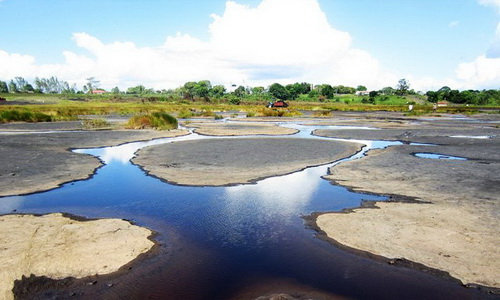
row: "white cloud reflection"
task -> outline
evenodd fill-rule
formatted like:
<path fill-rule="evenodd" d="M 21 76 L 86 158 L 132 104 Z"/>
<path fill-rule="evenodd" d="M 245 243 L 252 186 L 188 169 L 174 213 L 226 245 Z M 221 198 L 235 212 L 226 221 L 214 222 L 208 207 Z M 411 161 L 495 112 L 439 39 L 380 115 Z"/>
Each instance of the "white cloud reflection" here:
<path fill-rule="evenodd" d="M 134 157 L 136 152 L 140 149 L 145 147 L 162 144 L 170 143 L 176 141 L 183 141 L 195 139 L 201 139 L 205 137 L 194 135 L 187 135 L 183 136 L 169 138 L 161 138 L 148 141 L 140 142 L 135 142 L 124 144 L 118 146 L 106 147 L 102 148 L 80 149 L 76 149 L 72 152 L 83 154 L 89 154 L 100 158 L 105 164 L 109 164 L 113 162 L 118 162 L 123 164 L 127 164 Z"/>
<path fill-rule="evenodd" d="M 225 188 L 227 203 L 226 207 L 228 216 L 234 215 L 238 215 L 241 210 L 250 203 L 261 211 L 261 213 L 268 215 L 274 215 L 285 218 L 294 217 L 308 205 L 321 180 L 321 176 L 326 174 L 326 167 L 315 167 L 299 172 L 283 176 L 270 178 L 260 181 L 254 185 L 242 185 Z"/>

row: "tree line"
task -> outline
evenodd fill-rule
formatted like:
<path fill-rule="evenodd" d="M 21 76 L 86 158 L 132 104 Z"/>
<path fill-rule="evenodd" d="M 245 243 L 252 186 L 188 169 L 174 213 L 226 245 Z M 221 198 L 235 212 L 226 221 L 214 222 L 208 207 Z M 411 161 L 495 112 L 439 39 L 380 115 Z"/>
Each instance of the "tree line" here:
<path fill-rule="evenodd" d="M 13 79 L 9 81 L 11 82 L 0 81 L 0 93 L 33 93 L 56 94 L 73 94 L 78 92 L 77 88 L 75 84 L 70 85 L 68 82 L 60 80 L 56 77 L 44 78 L 40 78 L 36 77 L 32 84 L 27 81 L 22 77 L 16 77 Z"/>
<path fill-rule="evenodd" d="M 441 101 L 445 101 L 458 104 L 485 105 L 500 105 L 500 89 L 494 90 L 465 90 L 461 91 L 457 90 L 452 90 L 449 86 L 445 86 L 436 91 L 428 91 L 426 95 L 429 102 L 436 103 Z"/>
<path fill-rule="evenodd" d="M 236 104 L 243 100 L 247 101 L 260 100 L 268 101 L 277 99 L 282 100 L 313 101 L 330 101 L 339 95 L 360 94 L 367 97 L 365 103 L 373 103 L 377 97 L 394 95 L 399 96 L 414 95 L 418 94 L 410 86 L 409 80 L 400 79 L 394 87 L 388 86 L 381 89 L 368 92 L 365 86 L 359 84 L 356 88 L 347 86 L 324 84 L 314 85 L 307 82 L 298 82 L 291 84 L 283 85 L 279 83 L 274 83 L 267 87 L 259 86 L 255 87 L 231 85 L 229 92 L 224 85 L 213 85 L 207 80 L 187 82 L 183 85 L 175 89 L 168 89 L 157 90 L 140 85 L 130 87 L 123 91 L 116 87 L 112 88 L 109 93 L 113 95 L 138 95 L 142 96 L 155 95 L 160 95 L 166 99 L 182 99 L 194 101 L 204 101 L 209 102 L 216 99 Z M 22 77 L 16 77 L 8 82 L 0 81 L 0 93 L 32 93 L 55 94 L 82 94 L 91 93 L 99 88 L 101 82 L 94 77 L 86 78 L 86 83 L 80 91 L 75 84 L 71 84 L 56 77 L 44 78 L 35 78 L 32 84 Z M 425 94 L 429 102 L 445 101 L 460 104 L 485 105 L 500 105 L 500 90 L 453 90 L 446 86 L 436 91 L 429 91 Z"/>

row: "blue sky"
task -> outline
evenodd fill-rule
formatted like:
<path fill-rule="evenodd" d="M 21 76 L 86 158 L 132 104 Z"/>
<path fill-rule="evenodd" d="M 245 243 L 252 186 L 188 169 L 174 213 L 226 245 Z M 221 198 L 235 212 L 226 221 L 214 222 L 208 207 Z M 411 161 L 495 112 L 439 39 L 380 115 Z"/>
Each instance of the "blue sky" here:
<path fill-rule="evenodd" d="M 9 80 L 15 76 L 22 76 L 28 79 L 53 76 L 82 85 L 86 77 L 97 76 L 104 88 L 118 86 L 123 89 L 136 84 L 142 84 L 156 88 L 174 88 L 187 81 L 209 79 L 214 84 L 268 85 L 273 82 L 288 83 L 298 81 L 351 85 L 363 84 L 372 89 L 395 85 L 399 78 L 407 78 L 416 90 L 435 89 L 447 84 L 454 88 L 500 88 L 500 0 L 236 0 L 229 2 L 222 0 L 153 0 L 149 1 L 129 0 L 0 0 L 0 80 Z"/>

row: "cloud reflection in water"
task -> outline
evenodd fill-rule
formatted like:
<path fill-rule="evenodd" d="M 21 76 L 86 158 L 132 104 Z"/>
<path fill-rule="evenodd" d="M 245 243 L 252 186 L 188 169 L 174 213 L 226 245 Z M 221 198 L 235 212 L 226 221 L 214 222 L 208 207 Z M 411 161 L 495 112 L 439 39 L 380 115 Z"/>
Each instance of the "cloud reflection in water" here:
<path fill-rule="evenodd" d="M 326 167 L 318 167 L 304 170 L 304 171 L 278 177 L 274 177 L 263 180 L 254 185 L 242 185 L 225 188 L 225 192 L 228 200 L 227 208 L 230 215 L 240 210 L 241 206 L 250 201 L 259 207 L 262 213 L 270 215 L 288 218 L 295 216 L 309 203 L 314 192 L 317 188 L 320 182 L 321 178 L 326 172 Z"/>
<path fill-rule="evenodd" d="M 218 225 L 219 239 L 224 239 L 228 245 L 238 245 L 245 244 L 249 247 L 258 248 L 270 242 L 279 242 L 288 235 L 282 233 L 293 222 L 302 222 L 298 218 L 310 203 L 321 182 L 321 175 L 326 174 L 326 166 L 307 169 L 303 171 L 287 175 L 265 179 L 255 184 L 234 186 L 224 188 L 222 211 L 223 217 Z"/>
<path fill-rule="evenodd" d="M 84 149 L 77 149 L 72 151 L 76 153 L 89 154 L 98 157 L 106 164 L 109 164 L 113 162 L 118 162 L 122 164 L 128 164 L 130 160 L 134 157 L 136 152 L 140 149 L 149 146 L 170 143 L 177 141 L 182 141 L 198 139 L 202 139 L 203 137 L 196 135 L 192 134 L 183 136 L 171 138 L 163 138 L 142 142 L 136 142 L 124 144 L 118 146 L 106 147 L 102 148 Z"/>

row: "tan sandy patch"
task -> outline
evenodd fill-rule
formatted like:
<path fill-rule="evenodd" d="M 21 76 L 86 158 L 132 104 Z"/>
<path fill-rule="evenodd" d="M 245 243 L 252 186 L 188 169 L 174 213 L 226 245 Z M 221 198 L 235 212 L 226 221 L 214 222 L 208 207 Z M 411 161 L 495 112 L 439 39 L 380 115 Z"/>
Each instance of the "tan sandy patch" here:
<path fill-rule="evenodd" d="M 500 280 L 498 272 L 500 268 L 499 252 L 500 245 L 496 229 L 490 229 L 476 226 L 479 217 L 460 208 L 439 205 L 427 204 L 377 203 L 378 209 L 357 209 L 352 213 L 333 213 L 320 215 L 317 220 L 317 225 L 330 237 L 347 246 L 390 258 L 403 258 L 424 264 L 429 267 L 447 271 L 452 276 L 459 279 L 464 283 L 474 283 L 494 287 L 500 287 Z"/>
<path fill-rule="evenodd" d="M 21 279 L 22 275 L 28 276 L 32 274 L 57 279 L 72 277 L 79 278 L 99 274 L 106 274 L 114 272 L 137 257 L 137 256 L 150 250 L 154 244 L 148 237 L 152 234 L 150 230 L 133 225 L 126 221 L 117 219 L 103 219 L 87 221 L 77 221 L 64 216 L 58 213 L 41 216 L 25 215 L 8 215 L 0 216 L 0 279 L 0 299 L 13 299 L 12 288 L 16 279 Z"/>
<path fill-rule="evenodd" d="M 298 132 L 297 130 L 283 127 L 274 124 L 266 123 L 253 123 L 247 122 L 237 123 L 233 122 L 229 123 L 224 123 L 216 122 L 218 123 L 204 122 L 189 123 L 187 126 L 194 128 L 196 133 L 214 136 L 233 136 L 256 135 L 290 135 Z"/>
<path fill-rule="evenodd" d="M 183 185 L 201 185 L 218 186 L 249 183 L 264 178 L 287 174 L 301 170 L 307 167 L 325 164 L 350 156 L 360 149 L 360 144 L 335 141 L 312 140 L 291 138 L 253 138 L 231 139 L 217 139 L 190 141 L 152 146 L 139 150 L 132 161 L 140 166 L 150 174 L 168 181 Z"/>
<path fill-rule="evenodd" d="M 357 190 L 383 194 L 393 194 L 414 197 L 433 204 L 387 203 L 377 203 L 378 209 L 357 209 L 352 213 L 328 213 L 317 218 L 317 225 L 331 238 L 350 247 L 373 253 L 390 258 L 403 258 L 445 271 L 465 283 L 473 283 L 500 288 L 500 231 L 498 194 L 495 187 L 498 179 L 498 165 L 493 162 L 486 164 L 474 161 L 453 161 L 422 159 L 411 156 L 412 146 L 399 146 L 383 150 L 371 151 L 368 157 L 335 166 L 327 178 Z"/>

